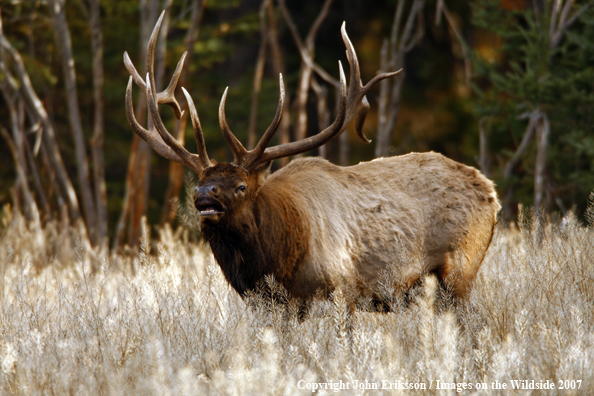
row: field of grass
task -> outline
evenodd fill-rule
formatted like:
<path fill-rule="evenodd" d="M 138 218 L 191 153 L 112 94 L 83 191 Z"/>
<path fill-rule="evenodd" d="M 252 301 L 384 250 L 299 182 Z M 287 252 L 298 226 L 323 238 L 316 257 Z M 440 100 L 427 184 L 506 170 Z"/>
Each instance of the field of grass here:
<path fill-rule="evenodd" d="M 316 394 L 440 394 L 525 394 L 594 395 L 594 229 L 579 223 L 572 214 L 557 223 L 540 227 L 534 216 L 522 215 L 517 229 L 499 228 L 468 300 L 451 309 L 441 308 L 435 278 L 428 277 L 408 306 L 395 304 L 391 313 L 350 312 L 340 291 L 329 301 L 315 301 L 303 320 L 299 320 L 297 304 L 280 304 L 255 297 L 243 301 L 227 284 L 207 248 L 189 240 L 187 231 L 161 230 L 151 244 L 145 236 L 140 254 L 134 258 L 91 249 L 70 228 L 51 223 L 44 231 L 31 230 L 18 218 L 0 228 L 0 394 L 41 395 L 281 395 Z M 516 390 L 512 387 L 545 387 L 555 385 L 553 390 Z M 426 386 L 425 390 L 394 389 Z"/>

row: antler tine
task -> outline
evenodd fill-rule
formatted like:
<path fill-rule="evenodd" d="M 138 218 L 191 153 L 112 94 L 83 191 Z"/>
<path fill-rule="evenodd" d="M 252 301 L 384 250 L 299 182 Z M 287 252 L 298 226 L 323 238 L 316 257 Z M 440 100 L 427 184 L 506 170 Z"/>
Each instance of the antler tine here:
<path fill-rule="evenodd" d="M 357 135 L 366 143 L 372 142 L 363 134 L 363 125 L 370 107 L 366 95 L 369 90 L 378 82 L 382 80 L 399 74 L 403 69 L 394 72 L 384 73 L 377 75 L 364 86 L 362 86 L 359 62 L 353 45 L 346 31 L 346 24 L 344 21 L 341 27 L 341 35 L 346 47 L 346 53 L 350 68 L 350 84 L 348 93 L 347 117 L 343 127 L 346 129 L 352 120 L 355 119 L 355 127 Z"/>
<path fill-rule="evenodd" d="M 402 68 L 396 71 L 383 73 L 377 75 L 368 82 L 365 86 L 361 86 L 360 69 L 357 56 L 351 41 L 346 31 L 346 24 L 344 21 L 341 27 L 341 34 L 346 47 L 347 59 L 351 68 L 351 78 L 356 78 L 357 86 L 351 80 L 351 88 L 353 92 L 360 91 L 360 95 L 364 96 L 376 83 L 384 79 L 399 75 L 403 70 Z"/>
<path fill-rule="evenodd" d="M 234 163 L 238 165 L 242 164 L 248 152 L 239 140 L 235 136 L 231 131 L 226 120 L 225 109 L 226 100 L 228 92 L 228 86 L 225 90 L 220 103 L 219 110 L 219 122 L 222 134 L 229 145 L 233 153 L 234 159 Z"/>
<path fill-rule="evenodd" d="M 174 92 L 177 86 L 184 64 L 185 59 L 187 55 L 187 51 L 182 54 L 182 55 L 177 65 L 174 73 L 167 88 L 161 92 L 157 94 L 157 104 L 167 104 L 171 106 L 177 119 L 179 119 L 182 117 L 183 113 L 179 104 L 174 95 Z"/>
<path fill-rule="evenodd" d="M 298 154 L 321 146 L 346 129 L 354 118 L 357 133 L 364 141 L 370 142 L 363 134 L 363 124 L 369 108 L 369 104 L 365 95 L 377 82 L 400 73 L 402 69 L 395 72 L 381 74 L 376 76 L 363 87 L 361 81 L 359 63 L 353 46 L 346 32 L 345 22 L 341 29 L 341 34 L 346 47 L 347 58 L 350 65 L 350 84 L 347 91 L 344 73 L 341 63 L 339 61 L 341 94 L 339 101 L 339 109 L 336 119 L 328 128 L 314 136 L 298 141 L 267 148 L 261 154 L 255 155 L 250 154 L 249 163 L 249 168 L 253 168 L 259 164 L 275 159 Z M 267 130 L 265 144 L 271 139 Z"/>
<path fill-rule="evenodd" d="M 191 118 L 195 137 L 197 145 L 198 154 L 200 162 L 203 168 L 207 168 L 213 166 L 207 154 L 205 141 L 199 118 L 193 101 L 189 93 L 182 87 L 183 94 L 185 95 L 188 106 L 190 113 Z"/>
<path fill-rule="evenodd" d="M 179 61 L 173 76 L 168 87 L 157 95 L 157 104 L 167 104 L 171 106 L 177 119 L 181 118 L 182 114 L 181 108 L 174 95 L 174 91 L 181 73 L 186 55 L 186 53 L 184 53 Z M 151 86 L 156 90 L 156 85 L 154 71 L 154 58 L 157 41 L 166 10 L 164 10 L 161 14 L 152 32 L 148 43 L 145 63 Z"/>
<path fill-rule="evenodd" d="M 129 122 L 133 130 L 137 135 L 144 140 L 160 155 L 165 158 L 187 166 L 197 173 L 200 173 L 200 168 L 196 166 L 195 162 L 186 163 L 172 148 L 164 143 L 162 138 L 160 138 L 158 134 L 156 134 L 154 129 L 147 130 L 140 125 L 136 119 L 133 108 L 132 93 L 132 88 L 134 76 L 130 76 L 126 92 L 126 114 Z"/>
<path fill-rule="evenodd" d="M 312 150 L 322 145 L 333 138 L 340 132 L 345 120 L 347 105 L 347 98 L 346 77 L 341 63 L 339 60 L 340 82 L 340 96 L 339 100 L 338 113 L 333 123 L 327 128 L 321 132 L 313 136 L 297 141 L 266 148 L 262 154 L 257 158 L 255 158 L 251 161 L 249 169 L 253 169 L 258 165 L 276 159 L 290 156 Z"/>
<path fill-rule="evenodd" d="M 146 60 L 146 67 L 147 71 L 146 80 L 142 79 L 126 52 L 124 54 L 124 63 L 131 75 L 126 92 L 126 112 L 128 120 L 133 130 L 144 140 L 160 155 L 168 159 L 179 163 L 193 170 L 199 174 L 203 167 L 211 166 L 211 162 L 207 156 L 202 132 L 196 110 L 190 96 L 185 92 L 188 103 L 200 155 L 190 153 L 168 132 L 164 125 L 158 110 L 158 104 L 167 104 L 171 106 L 177 118 L 181 118 L 183 113 L 174 93 L 178 83 L 187 53 L 183 54 L 178 63 L 176 69 L 168 86 L 164 91 L 157 93 L 154 72 L 154 56 L 156 43 L 165 12 L 163 10 L 153 30 L 147 47 Z M 147 100 L 149 112 L 153 121 L 153 125 L 150 130 L 143 128 L 138 122 L 134 114 L 132 99 L 132 81 L 135 81 L 145 95 Z"/>
<path fill-rule="evenodd" d="M 168 87 L 163 91 L 157 94 L 157 104 L 169 104 L 174 112 L 176 118 L 180 119 L 183 113 L 179 104 L 174 95 L 174 91 L 178 83 L 187 53 L 187 50 L 179 60 L 174 73 Z M 146 57 L 146 68 L 150 76 L 151 84 L 155 87 L 154 68 L 154 54 L 159 33 L 165 12 L 163 10 L 152 32 L 148 45 Z M 134 78 L 134 80 L 141 90 L 146 95 L 147 91 L 145 82 L 138 72 L 130 58 L 128 53 L 124 51 L 124 63 L 126 68 Z"/>
<path fill-rule="evenodd" d="M 154 126 L 164 143 L 172 149 L 179 158 L 180 163 L 194 170 L 200 174 L 201 164 L 200 156 L 189 152 L 169 133 L 165 127 L 158 111 L 158 105 L 156 100 L 157 95 L 150 80 L 150 76 L 147 73 L 146 87 L 147 85 L 147 99 L 149 112 L 152 118 Z"/>
<path fill-rule="evenodd" d="M 126 68 L 133 78 L 135 83 L 136 83 L 144 94 L 146 94 L 146 85 L 143 78 L 140 75 L 136 69 L 127 52 L 126 50 L 124 53 L 124 63 Z"/>
<path fill-rule="evenodd" d="M 271 124 L 259 141 L 255 148 L 248 153 L 250 155 L 246 158 L 244 166 L 249 169 L 252 165 L 262 154 L 265 151 L 266 147 L 275 133 L 277 131 L 281 121 L 284 107 L 285 97 L 285 91 L 282 73 L 279 76 L 279 87 L 280 91 L 279 100 L 276 113 Z"/>
<path fill-rule="evenodd" d="M 156 88 L 156 85 L 154 71 L 154 58 L 156 47 L 157 41 L 162 23 L 165 15 L 165 9 L 160 15 L 150 36 L 147 48 L 145 61 L 146 71 L 148 76 L 148 80 L 153 88 Z M 148 97 L 148 91 L 147 94 Z"/>
<path fill-rule="evenodd" d="M 179 60 L 169 85 L 165 90 L 157 94 L 157 104 L 167 104 L 171 106 L 177 119 L 180 119 L 183 114 L 181 107 L 174 96 L 174 92 L 179 80 L 187 54 L 187 50 Z M 145 82 L 136 69 L 127 52 L 124 52 L 124 63 L 126 68 L 134 79 L 134 81 L 145 95 L 147 91 Z"/>

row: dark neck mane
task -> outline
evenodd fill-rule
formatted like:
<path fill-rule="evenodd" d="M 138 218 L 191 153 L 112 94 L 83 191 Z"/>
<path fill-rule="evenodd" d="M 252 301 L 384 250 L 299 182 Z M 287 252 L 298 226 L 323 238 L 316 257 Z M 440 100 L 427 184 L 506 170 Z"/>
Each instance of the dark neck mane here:
<path fill-rule="evenodd" d="M 290 283 L 293 276 L 307 252 L 309 234 L 305 215 L 299 210 L 297 205 L 281 192 L 260 193 L 256 199 L 253 209 L 249 214 L 241 217 L 236 216 L 216 225 L 202 224 L 202 235 L 208 243 L 227 280 L 242 296 L 246 291 L 254 289 L 258 281 L 268 274 L 274 275 L 275 279 L 290 290 Z"/>

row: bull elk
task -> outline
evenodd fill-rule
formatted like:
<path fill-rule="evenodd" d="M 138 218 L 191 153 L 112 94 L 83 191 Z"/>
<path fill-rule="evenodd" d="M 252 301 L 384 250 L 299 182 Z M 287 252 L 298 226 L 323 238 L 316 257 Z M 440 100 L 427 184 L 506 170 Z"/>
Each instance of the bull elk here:
<path fill-rule="evenodd" d="M 350 83 L 347 89 L 344 72 L 339 61 L 340 87 L 339 105 L 336 118 L 328 128 L 303 140 L 267 147 L 281 120 L 285 97 L 282 74 L 280 78 L 280 98 L 274 119 L 253 150 L 248 151 L 229 129 L 225 114 L 226 89 L 219 106 L 219 118 L 221 130 L 233 153 L 233 163 L 217 163 L 209 159 L 197 112 L 189 93 L 184 88 L 199 154 L 189 153 L 166 129 L 159 114 L 158 104 L 169 104 L 179 119 L 182 111 L 173 94 L 185 59 L 183 55 L 168 87 L 162 92 L 156 93 L 154 73 L 154 52 L 163 14 L 153 30 L 146 54 L 147 79 L 143 81 L 125 52 L 124 58 L 130 77 L 126 94 L 126 112 L 132 129 L 161 156 L 190 168 L 200 176 L 194 195 L 194 203 L 200 215 L 202 234 L 229 283 L 241 295 L 255 288 L 258 281 L 270 273 L 293 296 L 306 299 L 321 291 L 327 295 L 337 287 L 354 290 L 357 295 L 380 296 L 380 283 L 387 270 L 398 274 L 397 283 L 401 290 L 412 286 L 425 274 L 432 273 L 457 296 L 463 296 L 477 273 L 491 240 L 499 206 L 493 183 L 474 168 L 456 162 L 434 152 L 416 153 L 364 162 L 354 166 L 340 167 L 318 157 L 298 158 L 272 174 L 269 165 L 272 160 L 296 155 L 317 148 L 342 132 L 355 119 L 357 134 L 366 141 L 362 128 L 369 105 L 365 95 L 377 81 L 399 74 L 395 72 L 378 74 L 365 86 L 361 86 L 358 60 L 343 23 L 341 31 L 350 68 Z M 133 79 L 146 96 L 154 127 L 147 130 L 138 123 L 133 112 L 132 87 Z"/>

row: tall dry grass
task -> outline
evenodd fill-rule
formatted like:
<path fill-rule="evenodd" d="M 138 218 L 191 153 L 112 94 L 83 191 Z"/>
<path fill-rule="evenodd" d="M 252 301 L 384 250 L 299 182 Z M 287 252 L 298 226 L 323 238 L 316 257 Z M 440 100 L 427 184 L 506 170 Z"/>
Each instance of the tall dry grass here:
<path fill-rule="evenodd" d="M 437 380 L 458 387 L 462 394 L 594 394 L 594 229 L 580 224 L 572 214 L 557 224 L 539 225 L 535 216 L 522 214 L 519 229 L 498 229 L 468 301 L 453 308 L 442 307 L 436 280 L 429 276 L 409 305 L 395 304 L 390 314 L 371 313 L 360 309 L 351 315 L 341 290 L 331 300 L 312 302 L 308 315 L 300 321 L 298 303 L 281 304 L 254 296 L 244 301 L 229 287 L 206 248 L 189 240 L 187 232 L 173 233 L 169 228 L 159 232 L 153 246 L 145 236 L 140 254 L 135 259 L 99 249 L 94 251 L 68 227 L 55 223 L 42 230 L 31 230 L 17 217 L 2 230 L 0 245 L 0 394 L 155 395 L 281 395 L 310 394 L 313 383 L 350 384 L 338 394 L 458 394 L 457 390 L 435 390 Z M 510 390 L 512 380 L 545 381 L 581 381 L 581 390 L 521 391 Z M 354 382 L 380 386 L 398 382 L 426 384 L 428 390 L 353 389 Z M 493 381 L 507 384 L 508 390 L 493 391 Z M 476 383 L 487 384 L 488 390 L 475 390 Z M 316 393 L 335 394 L 331 388 Z M 464 383 L 474 388 L 462 390 Z"/>

